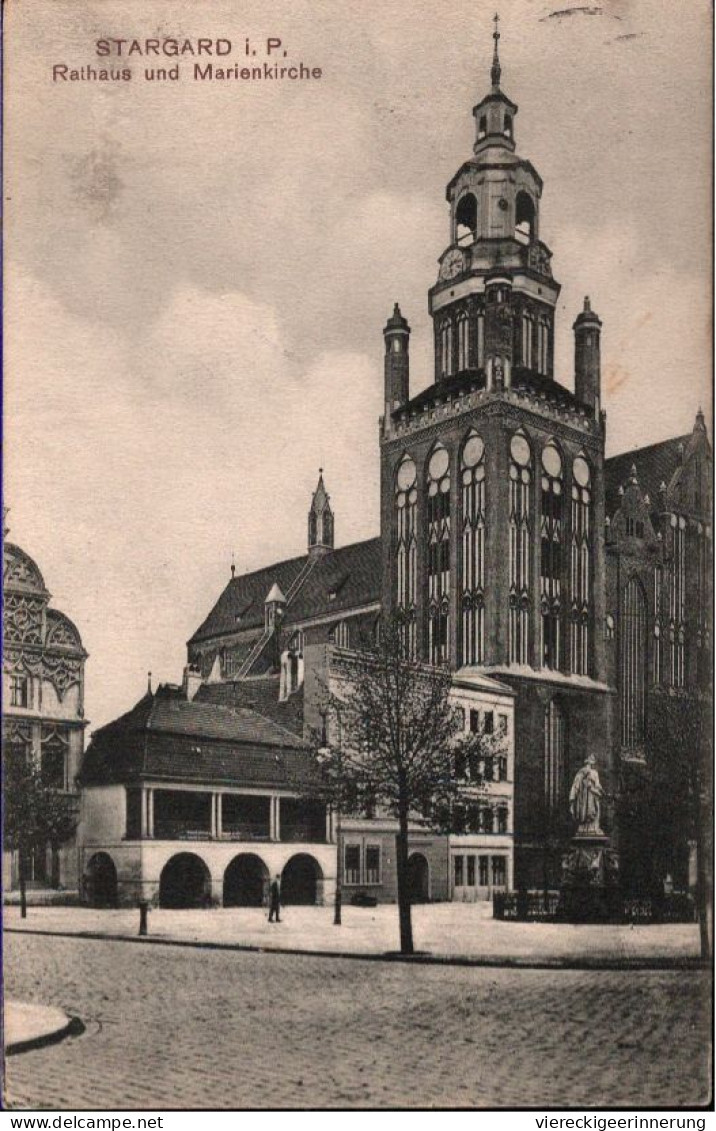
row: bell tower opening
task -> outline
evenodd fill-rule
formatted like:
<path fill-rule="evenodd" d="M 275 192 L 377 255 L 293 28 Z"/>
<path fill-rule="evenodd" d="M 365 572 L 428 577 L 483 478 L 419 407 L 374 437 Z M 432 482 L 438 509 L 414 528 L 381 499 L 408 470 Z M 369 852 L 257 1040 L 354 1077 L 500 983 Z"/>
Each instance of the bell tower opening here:
<path fill-rule="evenodd" d="M 515 209 L 515 237 L 520 243 L 529 244 L 535 237 L 535 205 L 530 195 L 524 191 L 520 191 L 517 195 Z"/>
<path fill-rule="evenodd" d="M 477 236 L 477 219 L 478 215 L 477 202 L 474 194 L 467 192 L 460 200 L 457 207 L 455 217 L 455 240 L 459 246 L 467 246 L 473 243 Z"/>

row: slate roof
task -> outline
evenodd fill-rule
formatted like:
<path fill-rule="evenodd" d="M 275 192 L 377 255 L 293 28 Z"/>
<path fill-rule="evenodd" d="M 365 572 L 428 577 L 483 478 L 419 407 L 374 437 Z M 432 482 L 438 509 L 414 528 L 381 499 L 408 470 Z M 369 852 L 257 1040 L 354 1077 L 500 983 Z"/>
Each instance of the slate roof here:
<path fill-rule="evenodd" d="M 313 566 L 295 596 L 287 606 L 283 624 L 290 625 L 322 615 L 339 614 L 343 610 L 379 601 L 381 578 L 381 539 L 375 538 L 325 552 L 315 557 Z M 277 583 L 285 595 L 309 559 L 307 554 L 231 579 L 206 619 L 189 640 L 189 644 L 251 628 L 264 628 L 264 603 L 271 587 Z"/>
<path fill-rule="evenodd" d="M 485 371 L 481 368 L 461 372 L 428 387 L 393 413 L 393 420 L 400 420 L 412 411 L 430 407 L 438 401 L 444 402 L 448 396 L 453 398 L 471 391 L 485 389 Z M 555 380 L 542 376 L 529 369 L 519 366 L 513 366 L 511 387 L 527 390 L 543 396 L 556 407 L 573 411 L 585 410 L 591 414 L 592 410 L 579 401 L 573 393 Z"/>
<path fill-rule="evenodd" d="M 298 736 L 303 736 L 303 723 L 304 689 L 303 685 L 283 702 L 279 702 L 280 675 L 269 674 L 262 677 L 202 684 L 198 691 L 194 702 L 212 703 L 234 708 L 241 707 L 256 711 L 263 716 L 276 722 Z"/>
<path fill-rule="evenodd" d="M 668 486 L 675 472 L 681 465 L 681 444 L 686 449 L 692 437 L 692 433 L 622 453 L 605 460 L 605 480 L 606 514 L 611 518 L 620 506 L 619 488 L 627 485 L 632 473 L 632 466 L 636 467 L 636 477 L 642 492 L 650 496 L 651 508 L 655 511 L 659 509 L 659 489 L 662 482 Z"/>
<path fill-rule="evenodd" d="M 93 785 L 136 782 L 144 779 L 230 785 L 295 788 L 317 780 L 318 770 L 310 748 L 299 736 L 255 711 L 187 700 L 180 693 L 161 688 L 154 694 L 148 693 L 126 714 L 94 733 L 85 754 L 78 780 L 83 785 Z"/>

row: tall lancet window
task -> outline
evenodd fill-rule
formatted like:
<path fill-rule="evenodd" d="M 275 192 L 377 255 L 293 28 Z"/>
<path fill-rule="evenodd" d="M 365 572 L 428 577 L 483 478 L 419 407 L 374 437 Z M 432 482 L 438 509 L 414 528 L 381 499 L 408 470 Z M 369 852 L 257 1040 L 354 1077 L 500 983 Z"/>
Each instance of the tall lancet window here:
<path fill-rule="evenodd" d="M 395 497 L 397 538 L 396 542 L 397 576 L 396 606 L 399 619 L 403 627 L 403 645 L 406 658 L 416 658 L 416 601 L 417 537 L 416 524 L 417 504 L 416 465 L 407 455 L 398 466 Z"/>
<path fill-rule="evenodd" d="M 521 331 L 522 335 L 522 364 L 527 368 L 531 369 L 533 365 L 533 321 L 530 313 L 524 313 L 522 317 Z"/>
<path fill-rule="evenodd" d="M 541 624 L 541 659 L 543 666 L 555 670 L 560 668 L 561 660 L 562 554 L 563 522 L 563 500 L 562 461 L 559 451 L 552 443 L 543 448 L 542 457 L 540 592 Z"/>
<path fill-rule="evenodd" d="M 672 539 L 672 552 L 670 598 L 670 622 L 669 626 L 671 661 L 671 682 L 674 687 L 682 687 L 684 683 L 684 649 L 686 573 L 686 520 L 683 516 L 671 515 Z"/>
<path fill-rule="evenodd" d="M 477 366 L 482 369 L 485 363 L 484 348 L 484 312 L 479 312 L 477 316 Z"/>
<path fill-rule="evenodd" d="M 509 555 L 510 589 L 509 599 L 510 613 L 510 635 L 509 658 L 511 663 L 524 665 L 529 662 L 530 582 L 531 577 L 530 558 L 532 519 L 531 497 L 532 483 L 532 458 L 530 446 L 525 435 L 519 432 L 512 436 L 510 447 L 510 540 Z"/>
<path fill-rule="evenodd" d="M 461 653 L 462 664 L 480 664 L 484 662 L 485 652 L 485 631 L 484 616 L 486 518 L 485 505 L 485 469 L 484 444 L 480 436 L 471 432 L 463 448 L 461 463 L 462 534 Z"/>
<path fill-rule="evenodd" d="M 622 748 L 638 750 L 643 747 L 645 726 L 646 670 L 646 633 L 647 629 L 646 598 L 642 587 L 637 577 L 632 577 L 624 588 L 622 595 L 622 606 L 620 620 L 620 667 Z"/>
<path fill-rule="evenodd" d="M 452 348 L 453 350 L 453 327 L 450 319 L 446 319 L 442 324 L 440 330 L 440 372 L 441 376 L 450 376 L 453 371 Z"/>
<path fill-rule="evenodd" d="M 457 326 L 458 340 L 458 371 L 460 372 L 468 368 L 469 364 L 469 323 L 467 313 L 461 313 L 458 318 Z"/>
<path fill-rule="evenodd" d="M 657 685 L 661 683 L 664 677 L 664 601 L 663 597 L 664 575 L 663 565 L 659 564 L 654 567 L 654 596 L 653 661 L 652 677 L 653 683 Z"/>
<path fill-rule="evenodd" d="M 428 647 L 429 661 L 434 664 L 441 664 L 447 661 L 449 654 L 449 600 L 450 578 L 450 477 L 448 452 L 441 446 L 437 446 L 429 459 L 427 478 L 428 602 Z"/>
<path fill-rule="evenodd" d="M 570 574 L 571 588 L 571 610 L 570 653 L 571 671 L 576 674 L 589 675 L 589 630 L 591 613 L 590 602 L 591 523 L 591 475 L 589 465 L 582 455 L 578 455 L 572 464 L 572 500 L 571 517 L 572 521 Z"/>
<path fill-rule="evenodd" d="M 545 799 L 548 809 L 556 810 L 562 807 L 566 790 L 565 733 L 564 717 L 560 705 L 552 699 L 546 708 L 544 720 L 544 773 Z"/>

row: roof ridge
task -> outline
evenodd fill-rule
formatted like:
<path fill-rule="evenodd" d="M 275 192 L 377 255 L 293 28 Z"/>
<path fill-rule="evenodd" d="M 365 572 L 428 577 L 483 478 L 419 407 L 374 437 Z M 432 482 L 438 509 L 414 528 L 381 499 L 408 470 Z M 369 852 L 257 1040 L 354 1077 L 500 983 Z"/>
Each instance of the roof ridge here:
<path fill-rule="evenodd" d="M 634 457 L 635 458 L 644 453 L 653 449 L 666 446 L 672 444 L 684 443 L 691 438 L 692 433 L 688 433 L 675 436 L 636 448 L 625 449 L 624 451 L 605 457 L 605 463 L 622 458 Z"/>

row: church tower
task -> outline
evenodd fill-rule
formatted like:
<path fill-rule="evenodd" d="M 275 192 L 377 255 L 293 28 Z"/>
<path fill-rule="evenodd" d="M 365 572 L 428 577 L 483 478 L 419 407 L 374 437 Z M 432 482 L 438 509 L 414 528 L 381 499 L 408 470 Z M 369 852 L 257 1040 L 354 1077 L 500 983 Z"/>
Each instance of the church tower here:
<path fill-rule="evenodd" d="M 386 328 L 385 414 L 381 430 L 381 506 L 384 604 L 404 621 L 407 648 L 420 660 L 458 670 L 477 669 L 511 685 L 516 693 L 516 811 L 521 830 L 516 841 L 518 874 L 528 882 L 543 883 L 540 845 L 567 811 L 568 784 L 588 753 L 593 753 L 607 782 L 608 717 L 604 636 L 604 416 L 600 409 L 599 370 L 601 322 L 587 302 L 575 322 L 575 393 L 556 378 L 554 352 L 555 313 L 561 285 L 553 278 L 550 249 L 541 238 L 539 214 L 543 183 L 533 164 L 516 152 L 515 123 L 518 107 L 503 91 L 497 16 L 489 91 L 473 108 L 476 130 L 473 152 L 448 183 L 449 244 L 439 257 L 437 280 L 427 296 L 434 327 L 434 382 L 411 400 L 408 369 L 389 368 L 389 343 L 398 331 L 398 307 Z"/>

